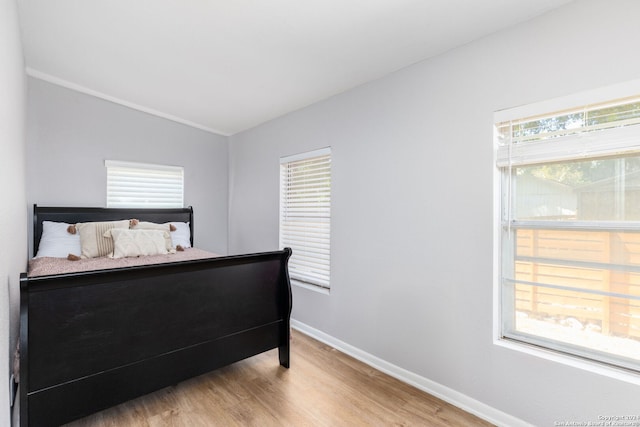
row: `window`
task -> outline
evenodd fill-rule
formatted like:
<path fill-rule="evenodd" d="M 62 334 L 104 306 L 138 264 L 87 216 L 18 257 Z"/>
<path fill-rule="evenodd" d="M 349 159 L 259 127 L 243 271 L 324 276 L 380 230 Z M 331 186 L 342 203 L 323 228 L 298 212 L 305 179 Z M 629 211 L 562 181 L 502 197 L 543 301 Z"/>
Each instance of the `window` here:
<path fill-rule="evenodd" d="M 549 108 L 552 102 L 495 113 L 496 152 L 500 206 L 499 241 L 501 338 L 532 345 L 630 370 L 640 371 L 640 96 L 605 102 L 601 100 L 572 108 L 567 106 L 578 97 L 559 100 L 553 112 L 523 117 L 522 111 L 535 112 L 536 108 Z M 603 99 L 608 91 L 600 91 L 597 96 Z"/>
<path fill-rule="evenodd" d="M 330 286 L 330 230 L 331 208 L 331 160 L 330 147 L 305 154 L 280 158 L 280 247 L 291 247 L 293 252 L 289 262 L 289 273 L 293 281 L 328 290 Z"/>
<path fill-rule="evenodd" d="M 115 161 L 106 160 L 105 164 L 107 171 L 107 207 L 114 208 L 136 207 L 147 208 L 183 208 L 183 167 Z"/>

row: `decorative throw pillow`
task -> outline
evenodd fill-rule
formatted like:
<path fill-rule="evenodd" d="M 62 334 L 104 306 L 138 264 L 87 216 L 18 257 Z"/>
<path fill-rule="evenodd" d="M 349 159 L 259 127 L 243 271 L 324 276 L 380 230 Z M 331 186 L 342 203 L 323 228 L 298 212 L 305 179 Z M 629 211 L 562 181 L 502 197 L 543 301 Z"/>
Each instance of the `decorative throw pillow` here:
<path fill-rule="evenodd" d="M 159 230 L 167 232 L 165 236 L 167 250 L 169 251 L 174 248 L 170 232 L 176 229 L 173 225 L 169 223 L 161 224 L 149 222 L 139 221 L 136 219 L 132 219 L 130 222 L 130 228 L 136 230 L 143 230 L 141 229 L 150 230 Z"/>
<path fill-rule="evenodd" d="M 114 249 L 110 257 L 114 258 L 135 257 L 148 255 L 169 254 L 166 244 L 169 232 L 160 230 L 148 229 L 134 230 L 114 228 L 105 232 L 105 236 L 110 236 L 113 241 Z"/>
<path fill-rule="evenodd" d="M 81 253 L 81 245 L 79 235 L 70 234 L 67 230 L 70 224 L 62 222 L 42 221 L 43 229 L 37 253 L 35 258 L 48 257 L 65 258 L 70 254 L 79 256 Z"/>
<path fill-rule="evenodd" d="M 76 224 L 76 229 L 80 236 L 82 258 L 90 258 L 101 257 L 109 255 L 113 252 L 113 239 L 103 236 L 106 232 L 112 229 L 129 229 L 129 220 L 122 220 L 120 221 L 96 222 L 80 223 Z"/>

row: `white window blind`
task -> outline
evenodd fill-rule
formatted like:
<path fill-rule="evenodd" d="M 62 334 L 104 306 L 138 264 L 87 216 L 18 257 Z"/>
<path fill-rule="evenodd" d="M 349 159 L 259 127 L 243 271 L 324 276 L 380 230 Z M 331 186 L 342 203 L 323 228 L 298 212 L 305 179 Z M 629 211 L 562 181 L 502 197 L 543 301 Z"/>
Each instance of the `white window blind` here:
<path fill-rule="evenodd" d="M 501 177 L 499 181 L 500 201 L 500 327 L 502 338 L 525 343 L 631 370 L 640 371 L 640 125 L 640 95 L 607 101 L 601 100 L 559 110 L 541 111 L 522 118 L 514 116 L 502 121 L 505 112 L 496 115 L 496 165 Z"/>
<path fill-rule="evenodd" d="M 330 289 L 330 233 L 331 211 L 331 158 L 330 147 L 305 154 L 281 158 L 280 171 L 280 247 L 292 247 L 292 256 L 289 262 L 289 271 L 292 279 L 326 289 Z"/>
<path fill-rule="evenodd" d="M 500 122 L 495 125 L 498 145 L 497 164 L 500 167 L 556 161 L 617 155 L 638 150 L 638 130 L 636 125 L 640 124 L 640 96 L 606 102 L 583 105 L 560 112 Z"/>
<path fill-rule="evenodd" d="M 151 208 L 183 208 L 184 175 L 182 167 L 128 162 L 106 160 L 105 164 L 107 171 L 107 207 L 116 208 L 132 207 Z"/>

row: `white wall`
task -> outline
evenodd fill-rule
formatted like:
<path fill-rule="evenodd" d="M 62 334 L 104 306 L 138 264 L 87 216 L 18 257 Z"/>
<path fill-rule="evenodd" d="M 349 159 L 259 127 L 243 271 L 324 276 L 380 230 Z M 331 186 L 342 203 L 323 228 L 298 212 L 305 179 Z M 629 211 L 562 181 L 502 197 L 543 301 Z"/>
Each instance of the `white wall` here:
<path fill-rule="evenodd" d="M 333 170 L 332 219 L 332 290 L 329 296 L 301 288 L 294 288 L 294 319 L 383 360 L 534 425 L 552 425 L 556 421 L 597 421 L 599 416 L 637 413 L 640 387 L 496 346 L 492 343 L 493 277 L 492 265 L 493 209 L 492 117 L 493 111 L 640 77 L 640 57 L 638 53 L 640 2 L 629 0 L 580 0 L 526 23 L 465 46 L 230 138 L 230 166 L 229 247 L 231 253 L 274 249 L 278 244 L 278 157 L 331 145 Z"/>
<path fill-rule="evenodd" d="M 0 146 L 2 150 L 0 157 L 0 239 L 3 243 L 0 247 L 0 425 L 8 426 L 10 422 L 9 375 L 13 360 L 12 355 L 17 338 L 19 297 L 19 274 L 26 267 L 27 251 L 27 207 L 25 195 L 25 104 L 26 100 L 24 67 L 15 0 L 0 0 L 0 94 Z"/>
<path fill-rule="evenodd" d="M 27 131 L 28 149 L 28 201 L 30 209 L 34 203 L 44 206 L 91 206 L 104 207 L 106 203 L 106 169 L 103 163 L 105 159 L 183 166 L 185 177 L 185 206 L 194 206 L 194 245 L 221 254 L 227 254 L 228 144 L 227 138 L 154 116 L 33 78 L 28 78 L 28 127 Z"/>

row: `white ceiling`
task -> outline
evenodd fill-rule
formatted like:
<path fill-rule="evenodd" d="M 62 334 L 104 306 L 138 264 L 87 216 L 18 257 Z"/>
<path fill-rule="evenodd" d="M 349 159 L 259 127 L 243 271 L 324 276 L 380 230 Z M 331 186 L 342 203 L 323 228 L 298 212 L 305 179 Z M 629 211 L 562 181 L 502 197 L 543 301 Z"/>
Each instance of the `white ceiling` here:
<path fill-rule="evenodd" d="M 394 71 L 528 19 L 569 2 L 571 0 L 54 0 L 18 0 L 27 71 L 30 75 L 223 135 L 230 135 L 375 79 Z"/>

